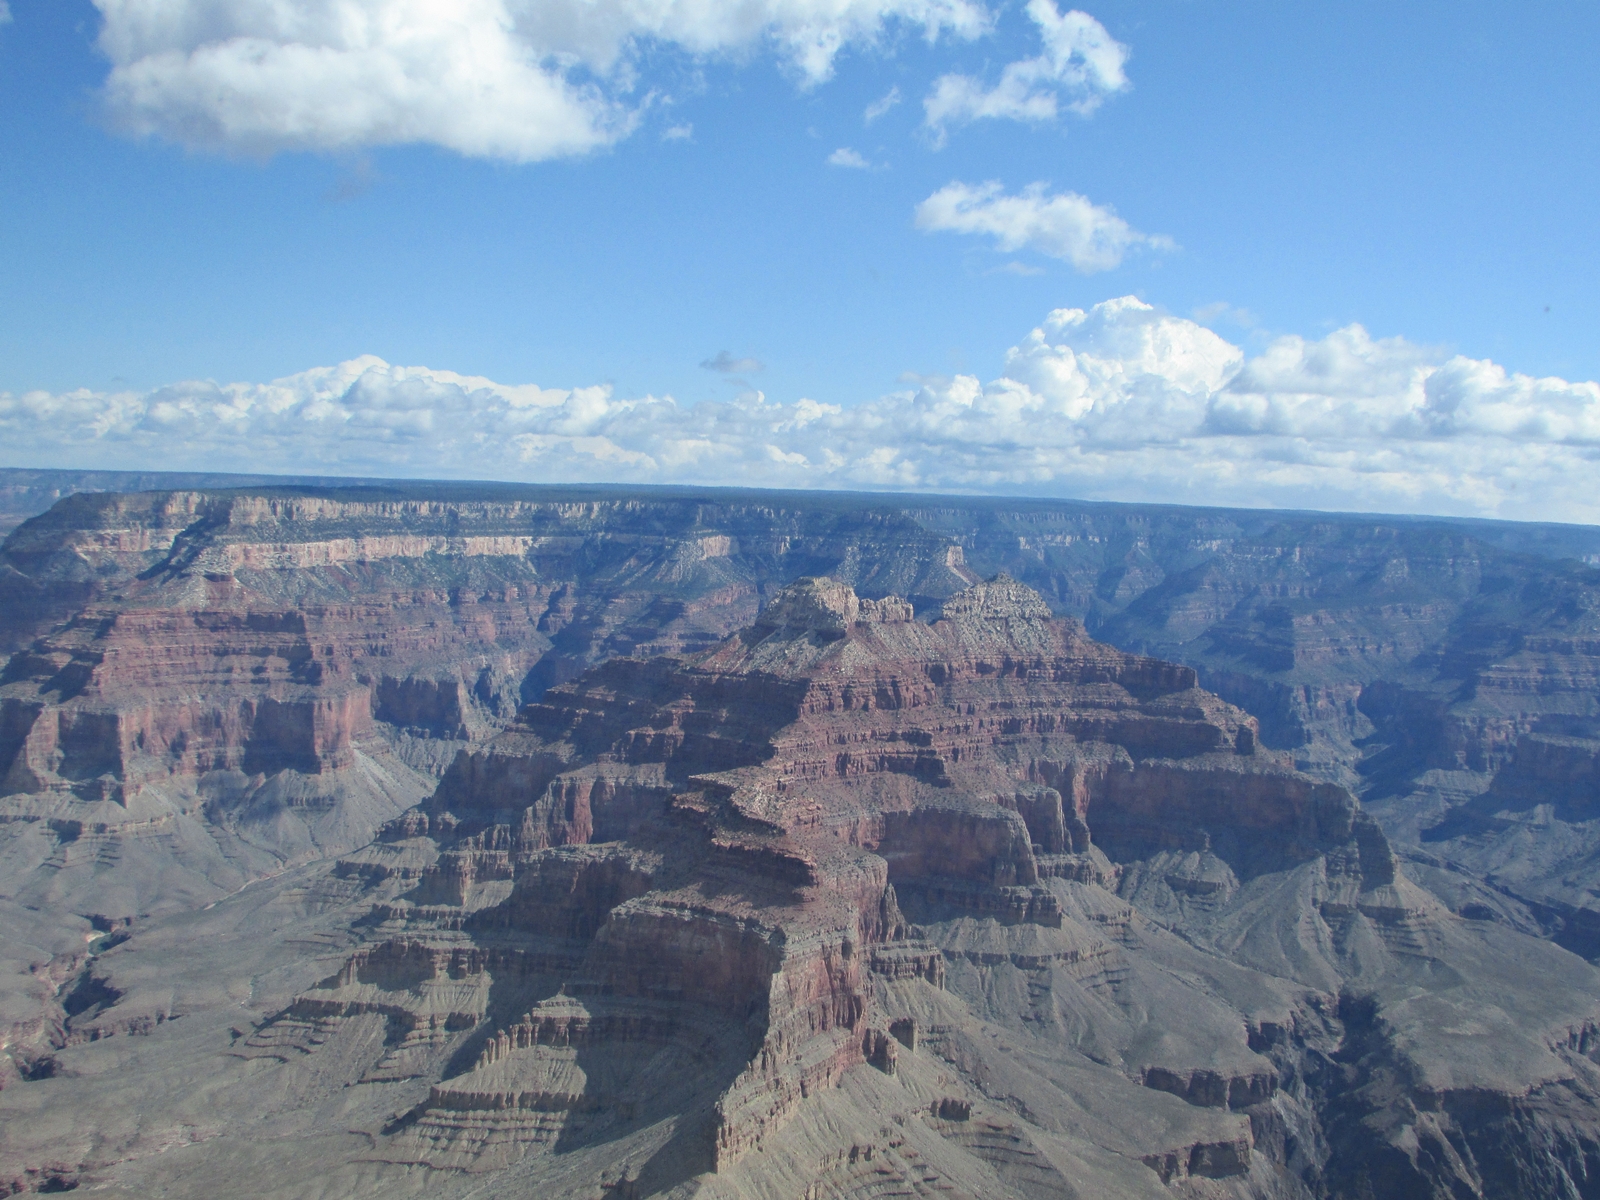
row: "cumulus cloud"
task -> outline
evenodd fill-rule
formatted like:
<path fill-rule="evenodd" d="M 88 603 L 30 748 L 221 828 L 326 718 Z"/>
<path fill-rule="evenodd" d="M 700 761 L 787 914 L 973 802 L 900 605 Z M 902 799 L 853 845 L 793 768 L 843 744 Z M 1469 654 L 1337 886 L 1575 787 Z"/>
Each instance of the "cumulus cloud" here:
<path fill-rule="evenodd" d="M 1132 248 L 1169 249 L 1174 244 L 1163 235 L 1146 235 L 1134 229 L 1110 208 L 1096 205 L 1083 196 L 1072 192 L 1049 194 L 1044 183 L 1034 183 L 1015 196 L 1006 195 L 998 180 L 976 185 L 954 181 L 922 201 L 915 210 L 916 227 L 926 232 L 947 231 L 991 236 L 1001 251 L 1008 253 L 1027 248 L 1068 262 L 1084 274 L 1116 268 Z"/>
<path fill-rule="evenodd" d="M 714 357 L 704 360 L 699 364 L 702 368 L 724 374 L 743 374 L 761 371 L 765 365 L 759 360 L 752 357 L 736 357 L 726 350 L 722 350 Z"/>
<path fill-rule="evenodd" d="M 916 27 L 931 39 L 946 32 L 969 39 L 986 30 L 989 16 L 978 0 L 746 0 L 736 5 L 690 0 L 356 0 L 93 0 L 104 20 L 98 44 L 112 65 L 104 96 L 112 116 L 133 133 L 159 135 L 191 147 L 257 154 L 293 149 L 329 151 L 403 143 L 431 143 L 468 155 L 525 162 L 584 153 L 624 138 L 640 120 L 640 106 L 627 100 L 640 51 L 654 44 L 704 58 L 769 44 L 806 86 L 825 81 L 843 47 L 873 42 L 891 22 Z"/>
<path fill-rule="evenodd" d="M 848 147 L 841 147 L 828 156 L 827 163 L 837 167 L 856 169 L 870 169 L 872 164 L 858 152 Z"/>
<path fill-rule="evenodd" d="M 957 74 L 942 75 L 924 101 L 925 124 L 936 144 L 942 145 L 950 128 L 984 119 L 1006 119 L 1038 123 L 1056 120 L 1061 106 L 1086 117 L 1109 96 L 1130 86 L 1124 69 L 1128 58 L 1128 48 L 1115 41 L 1095 18 L 1077 9 L 1061 15 L 1053 0 L 1030 0 L 1025 9 L 1039 30 L 1043 53 L 1007 65 L 993 88 L 972 76 Z"/>
<path fill-rule="evenodd" d="M 512 385 L 367 357 L 264 384 L 189 382 L 144 393 L 0 393 L 0 445 L 9 463 L 115 468 L 148 467 L 572 481 L 673 482 L 763 486 L 943 490 L 1196 503 L 1493 516 L 1600 522 L 1600 494 L 1577 485 L 1600 467 L 1600 383 L 1534 378 L 1351 326 L 1317 340 L 1283 337 L 1254 358 L 1207 328 L 1126 297 L 1083 309 L 1057 309 L 1007 353 L 1000 378 L 917 378 L 905 389 L 848 407 L 803 399 L 786 405 L 753 392 L 730 401 L 680 405 L 667 396 L 620 397 L 606 386 L 567 389 Z"/>

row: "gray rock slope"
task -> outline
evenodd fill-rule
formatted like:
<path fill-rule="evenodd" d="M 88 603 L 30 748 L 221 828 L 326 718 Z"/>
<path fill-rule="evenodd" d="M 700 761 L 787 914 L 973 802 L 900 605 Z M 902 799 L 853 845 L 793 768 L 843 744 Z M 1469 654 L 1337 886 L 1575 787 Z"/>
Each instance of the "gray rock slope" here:
<path fill-rule="evenodd" d="M 1107 643 L 1194 667 L 1200 683 L 1253 715 L 1259 741 L 1306 773 L 1356 793 L 1392 842 L 1410 916 L 1368 939 L 1276 927 L 1305 893 L 1255 880 L 1204 912 L 1156 866 L 1125 864 L 1111 893 L 1141 923 L 1135 962 L 1148 964 L 1151 1013 L 1183 1009 L 1171 979 L 1210 978 L 1168 950 L 1231 964 L 1297 1013 L 1284 1049 L 1262 1032 L 1255 1048 L 1316 1119 L 1282 1135 L 1303 1156 L 1288 1174 L 1327 1195 L 1402 1194 L 1419 1153 L 1461 1194 L 1588 1195 L 1590 1143 L 1586 959 L 1600 955 L 1600 571 L 1600 531 L 1571 527 L 977 499 L 455 485 L 194 488 L 199 481 L 126 497 L 90 493 L 125 481 L 30 473 L 2 480 L 20 513 L 51 491 L 79 491 L 18 526 L 0 556 L 0 882 L 0 1065 L 9 1130 L 0 1177 L 34 1188 L 149 1159 L 152 1180 L 211 1140 L 317 1188 L 319 1156 L 297 1166 L 263 1148 L 275 1137 L 334 1137 L 320 1084 L 283 1082 L 282 1134 L 238 1138 L 255 1086 L 229 1072 L 277 1071 L 195 1039 L 234 1004 L 243 1039 L 358 941 L 377 886 L 336 872 L 386 821 L 429 795 L 457 753 L 489 743 L 527 701 L 609 659 L 708 651 L 799 575 L 832 575 L 874 604 L 895 593 L 925 622 L 975 581 L 1006 570 Z M 954 927 L 937 942 L 965 1016 L 999 1031 L 1041 979 L 983 938 L 964 950 Z M 195 1073 L 240 1084 L 222 1134 L 184 1133 Z M 406 1171 L 346 1164 L 328 1190 L 397 1187 Z M 854 1127 L 883 1098 L 854 1093 L 818 1130 Z M 1129 1038 L 1126 1015 L 1082 1023 L 1110 1045 Z M 999 1145 L 1026 1111 L 1012 1105 L 980 1139 Z M 337 1138 L 382 1137 L 364 1116 Z M 1127 1185 L 1081 1167 L 1103 1195 Z M 1160 1186 L 1234 1188 L 1198 1175 Z M 1411 1138 L 1398 1163 L 1370 1151 Z M 1543 1168 L 1517 1148 L 1543 1139 Z M 1252 1011 L 1223 989 L 1225 1011 Z"/>

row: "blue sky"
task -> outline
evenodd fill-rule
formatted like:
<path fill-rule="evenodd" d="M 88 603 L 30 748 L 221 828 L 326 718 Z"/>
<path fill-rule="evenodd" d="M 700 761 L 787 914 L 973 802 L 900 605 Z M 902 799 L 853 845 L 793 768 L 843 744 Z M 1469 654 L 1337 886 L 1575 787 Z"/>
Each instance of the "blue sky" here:
<path fill-rule="evenodd" d="M 608 388 L 609 403 L 672 396 L 679 412 L 762 393 L 770 404 L 858 407 L 921 394 L 927 422 L 961 379 L 1016 380 L 1010 356 L 1054 312 L 1136 295 L 1182 340 L 1212 329 L 1240 354 L 1206 389 L 1241 392 L 1235 373 L 1288 337 L 1315 344 L 1359 322 L 1386 349 L 1334 399 L 1333 425 L 1259 416 L 1249 430 L 1176 400 L 1145 415 L 1191 445 L 1193 461 L 1261 462 L 1181 489 L 1147 452 L 1118 493 L 1115 465 L 1078 466 L 1051 469 L 1049 455 L 1009 476 L 1003 462 L 1021 427 L 1091 419 L 1060 395 L 994 433 L 991 460 L 964 473 L 929 466 L 950 456 L 924 443 L 916 469 L 872 476 L 865 468 L 787 482 L 975 489 L 1594 518 L 1561 497 L 1565 475 L 1590 459 L 1595 415 L 1583 391 L 1494 393 L 1498 423 L 1441 426 L 1465 401 L 1422 397 L 1420 379 L 1457 357 L 1560 383 L 1600 379 L 1600 78 L 1592 68 L 1600 15 L 1594 4 L 1228 4 L 1178 0 L 1093 4 L 1083 11 L 1120 51 L 1121 88 L 1080 55 L 1054 75 L 1035 69 L 1027 94 L 1056 103 L 1055 119 L 978 118 L 931 128 L 926 100 L 951 75 L 992 106 L 1006 68 L 1044 53 L 1044 28 L 1022 5 L 956 0 L 753 0 L 741 6 L 590 0 L 460 0 L 469 54 L 495 54 L 493 32 L 520 60 L 466 64 L 480 92 L 421 104 L 394 100 L 447 68 L 410 43 L 384 62 L 408 75 L 399 89 L 287 71 L 242 83 L 193 64 L 245 34 L 278 53 L 313 44 L 317 20 L 361 15 L 369 45 L 452 7 L 424 0 L 286 0 L 305 28 L 255 27 L 243 0 L 12 1 L 0 35 L 0 386 L 0 421 L 18 461 L 189 466 L 219 460 L 210 434 L 147 419 L 159 390 L 187 380 L 263 384 L 367 356 L 479 380 L 552 389 Z M 1292 463 L 1338 423 L 1373 454 L 1408 420 L 1415 439 L 1511 437 L 1510 451 L 1482 447 L 1480 475 L 1450 481 L 1444 457 L 1360 468 L 1355 482 L 1293 484 Z M 281 433 L 275 468 L 519 476 L 518 467 L 439 452 L 410 408 L 385 450 L 330 450 L 324 427 Z M 535 434 L 609 439 L 591 458 L 591 477 L 749 481 L 795 453 L 816 465 L 820 448 L 789 444 L 776 416 L 734 469 L 710 453 L 686 468 L 597 426 Z M 514 69 L 590 93 L 589 127 L 494 85 Z M 843 45 L 822 67 L 796 49 L 798 33 L 843 8 L 860 19 L 832 29 Z M 1074 255 L 1060 239 L 1115 213 L 1127 245 Z M 17 397 L 74 393 L 83 436 L 50 433 L 62 411 Z M 90 411 L 141 396 L 143 434 Z M 560 17 L 605 11 L 602 33 L 562 32 Z M 1091 323 L 1058 326 L 1080 358 Z M 1383 422 L 1361 406 L 1392 379 Z M 1305 409 L 1258 391 L 1260 413 Z M 1279 381 L 1283 396 L 1321 395 L 1320 385 Z M 521 458 L 527 478 L 550 474 L 538 454 Z M 892 93 L 900 99 L 869 124 L 865 111 Z M 1089 216 L 1049 207 L 1070 192 Z M 723 351 L 745 370 L 705 369 Z"/>

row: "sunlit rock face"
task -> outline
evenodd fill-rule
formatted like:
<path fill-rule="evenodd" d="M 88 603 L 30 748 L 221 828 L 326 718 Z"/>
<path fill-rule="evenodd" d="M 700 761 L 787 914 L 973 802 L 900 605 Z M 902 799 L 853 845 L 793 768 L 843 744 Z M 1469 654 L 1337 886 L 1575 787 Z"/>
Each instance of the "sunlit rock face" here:
<path fill-rule="evenodd" d="M 0 817 L 74 838 L 66 858 L 117 857 L 129 837 L 162 850 L 143 878 L 114 881 L 67 861 L 47 879 L 17 879 L 11 894 L 121 921 L 192 906 L 279 868 L 359 847 L 389 818 L 427 796 L 460 747 L 484 742 L 510 723 L 525 700 L 613 656 L 700 653 L 755 617 L 781 580 L 846 551 L 870 562 L 859 576 L 945 595 L 972 582 L 946 540 L 889 514 L 850 520 L 851 536 L 841 540 L 837 513 L 747 505 L 707 511 L 699 503 L 527 495 L 527 489 L 398 487 L 74 495 L 14 531 L 0 551 Z"/>
<path fill-rule="evenodd" d="M 375 1161 L 554 1178 L 579 1154 L 642 1194 L 879 1195 L 872 1187 L 969 1195 L 1066 1195 L 1086 1177 L 1104 1194 L 1333 1195 L 1329 1136 L 1372 1140 L 1322 1126 L 1351 1103 L 1341 1085 L 1307 1071 L 1416 991 L 1449 947 L 1506 971 L 1505 957 L 1399 876 L 1385 836 L 1342 787 L 1309 779 L 1259 742 L 1255 720 L 1196 686 L 1192 670 L 1096 644 L 1030 589 L 1003 576 L 951 596 L 931 623 L 894 597 L 864 604 L 838 580 L 803 578 L 778 593 L 755 624 L 697 658 L 613 661 L 549 692 L 485 746 L 463 750 L 434 793 L 338 872 L 391 886 L 368 920 L 369 946 L 248 1039 L 242 1054 L 280 1057 L 346 1039 L 368 1014 L 382 1014 L 393 1032 L 371 1073 L 433 1078 L 428 1092 L 384 1131 Z M 1547 1031 L 1580 1029 L 1593 1002 L 1572 990 L 1547 1015 Z M 1420 1041 L 1380 1052 L 1385 1069 L 1424 1069 L 1438 1050 Z M 1436 1166 L 1398 1151 L 1394 1186 L 1433 1186 Z M 1567 967 L 1558 987 L 1572 989 L 1590 969 L 1537 942 Z M 1432 988 L 1440 1013 L 1472 998 Z M 1473 1088 L 1497 1069 L 1464 1061 Z"/>
<path fill-rule="evenodd" d="M 76 497 L 16 531 L 0 558 L 0 901 L 0 1164 L 23 1163 L 7 1186 L 80 1183 L 208 1196 L 232 1188 L 242 1147 L 257 1158 L 262 1194 L 534 1192 L 543 1195 L 1360 1196 L 1582 1194 L 1595 1151 L 1594 970 L 1538 936 L 1590 953 L 1595 810 L 1594 571 L 1505 554 L 1462 533 L 1344 518 L 965 502 L 888 507 L 856 498 L 563 496 L 418 487 Z M 1343 789 L 1364 786 L 1399 850 Z"/>
<path fill-rule="evenodd" d="M 925 613 L 998 569 L 1024 580 L 1106 642 L 1195 667 L 1201 683 L 1258 717 L 1262 743 L 1292 752 L 1300 769 L 1358 792 L 1397 842 L 1429 879 L 1457 910 L 1487 906 L 1586 955 L 1600 954 L 1600 911 L 1590 893 L 1600 874 L 1600 819 L 1502 807 L 1489 825 L 1444 820 L 1485 792 L 1496 773 L 1539 738 L 1600 736 L 1600 574 L 1576 558 L 1600 559 L 1600 533 L 1569 527 L 1047 502 L 428 484 L 352 487 L 170 486 L 173 477 L 122 477 L 123 486 L 169 486 L 164 492 L 71 495 L 17 527 L 0 551 L 0 818 L 75 835 L 60 871 L 17 883 L 15 895 L 117 920 L 185 907 L 292 863 L 343 851 L 429 791 L 461 746 L 487 741 L 543 690 L 613 657 L 700 653 L 751 621 L 811 620 L 768 603 L 783 585 L 808 574 L 850 585 L 861 621 L 898 594 Z M 128 836 L 164 846 L 168 861 L 129 888 L 85 873 L 72 855 L 113 857 Z M 1490 872 L 1512 892 L 1509 909 L 1473 879 Z M 834 602 L 815 591 L 785 601 L 803 608 Z"/>

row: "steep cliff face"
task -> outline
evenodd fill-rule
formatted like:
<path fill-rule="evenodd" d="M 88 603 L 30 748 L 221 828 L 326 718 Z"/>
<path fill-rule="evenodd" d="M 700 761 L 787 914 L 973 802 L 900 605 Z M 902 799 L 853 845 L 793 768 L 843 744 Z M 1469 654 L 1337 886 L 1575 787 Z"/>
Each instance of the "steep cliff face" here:
<path fill-rule="evenodd" d="M 290 1072 L 282 1086 L 401 1088 L 415 1098 L 369 1130 L 366 1150 L 324 1168 L 401 1186 L 418 1163 L 447 1195 L 487 1171 L 553 1195 L 592 1195 L 597 1180 L 628 1195 L 1057 1195 L 1150 1196 L 1489 1195 L 1498 1181 L 1577 1180 L 1600 1138 L 1587 1045 L 1596 1026 L 1595 971 L 1548 943 L 1458 919 L 1401 876 L 1384 835 L 1343 788 L 1307 777 L 1260 743 L 1255 719 L 1197 687 L 1193 670 L 1096 644 L 1028 588 L 1003 577 L 953 594 L 930 625 L 895 598 L 865 602 L 838 580 L 804 578 L 777 593 L 758 622 L 696 657 L 611 661 L 545 693 L 493 740 L 463 749 L 432 795 L 332 872 L 372 898 L 346 918 L 364 943 L 340 967 L 234 1038 L 240 1069 Z"/>
<path fill-rule="evenodd" d="M 119 927 L 210 903 L 260 878 L 363 845 L 386 820 L 428 795 L 461 746 L 480 743 L 508 724 L 525 699 L 614 656 L 702 651 L 756 615 L 766 591 L 805 569 L 841 567 L 944 595 L 967 584 L 958 551 L 891 511 L 849 505 L 716 507 L 695 498 L 646 503 L 622 493 L 427 487 L 153 492 L 128 495 L 71 495 L 12 533 L 0 557 L 0 699 L 0 964 L 27 983 L 0 1013 L 16 1062 L 48 1055 L 64 1011 L 30 969 L 51 962 L 79 964 L 97 921 Z"/>
<path fill-rule="evenodd" d="M 1595 878 L 1596 832 L 1584 823 L 1505 822 L 1464 835 L 1465 821 L 1498 773 L 1545 731 L 1588 739 L 1600 736 L 1600 575 L 1592 529 L 1314 515 L 1189 511 L 1147 506 L 1111 510 L 1040 503 L 912 510 L 923 524 L 960 542 L 974 571 L 1005 569 L 1043 591 L 1057 609 L 1082 615 L 1094 635 L 1119 646 L 1194 666 L 1202 684 L 1256 715 L 1265 744 L 1292 752 L 1299 768 L 1356 791 L 1428 882 L 1458 909 L 1486 910 L 1516 926 L 1542 929 L 1576 947 L 1575 929 L 1600 929 L 1592 900 L 1562 877 Z"/>
<path fill-rule="evenodd" d="M 696 502 L 642 507 L 625 499 L 527 501 L 508 489 L 387 492 L 366 487 L 335 492 L 176 492 L 70 497 L 8 538 L 0 565 L 0 637 L 14 652 L 0 677 L 0 810 L 15 821 L 56 822 L 76 838 L 104 839 L 186 826 L 185 839 L 201 846 L 219 830 L 257 848 L 250 862 L 228 847 L 183 864 L 190 874 L 246 879 L 279 863 L 360 845 L 383 820 L 427 792 L 461 745 L 481 741 L 507 724 L 524 699 L 596 662 L 624 654 L 702 650 L 756 614 L 766 582 L 829 552 L 838 518 L 829 512 L 753 513 L 745 541 L 706 523 Z M 937 540 L 881 512 L 859 522 L 847 553 L 883 542 L 862 575 L 888 574 L 948 592 L 967 581 Z M 88 879 L 70 901 L 79 910 L 105 912 L 115 899 Z M 163 896 L 131 896 L 143 914 L 163 909 Z M 74 871 L 51 879 L 58 897 L 72 892 Z"/>
<path fill-rule="evenodd" d="M 824 1160 L 840 1192 L 880 1177 L 928 1189 L 927 1170 L 975 1195 L 1045 1193 L 1078 1170 L 1110 1196 L 1170 1185 L 1318 1194 L 1490 1193 L 1516 1180 L 1578 1179 L 1591 1145 L 1587 966 L 1528 934 L 1599 954 L 1600 819 L 1594 816 L 1599 575 L 1582 563 L 1520 553 L 1590 551 L 1581 531 L 1069 504 L 413 485 L 77 495 L 15 530 L 0 560 L 0 958 L 6 1088 L 94 1090 L 65 1064 L 114 1032 L 182 1039 L 181 1005 L 127 979 L 136 951 L 184 912 L 291 894 L 367 955 L 345 983 L 295 987 L 247 1053 L 307 1062 L 318 1080 L 361 1058 L 352 1029 L 386 1047 L 347 1082 L 407 1099 L 372 1128 L 378 1159 L 548 1175 L 552 1163 L 593 1162 L 615 1191 L 721 1164 L 723 1180 L 799 1195 Z M 332 857 L 308 893 L 259 880 Z M 269 994 L 312 961 L 285 941 Z M 1003 567 L 1034 586 L 969 585 Z M 1339 1176 L 1335 1160 L 1370 1164 L 1371 1181 Z M 1050 614 L 1077 613 L 1113 649 Z"/>
<path fill-rule="evenodd" d="M 1552 715 L 1595 722 L 1595 626 L 1600 574 L 1558 554 L 1600 554 L 1600 541 L 1583 529 L 1038 502 L 892 503 L 883 498 L 413 485 L 402 487 L 159 492 L 124 497 L 75 495 L 16 531 L 0 554 L 0 650 L 28 651 L 5 678 L 34 685 L 0 720 L 0 757 L 9 755 L 44 684 L 69 693 L 106 649 L 174 635 L 138 626 L 142 618 L 196 620 L 194 653 L 232 653 L 236 636 L 218 614 L 308 625 L 307 645 L 285 648 L 306 684 L 331 665 L 330 688 L 348 679 L 369 688 L 379 728 L 458 741 L 493 733 L 523 700 L 607 657 L 702 649 L 752 617 L 773 589 L 800 574 L 832 574 L 872 597 L 896 592 L 927 608 L 978 577 L 1004 570 L 1046 594 L 1055 611 L 1080 617 L 1104 641 L 1197 667 L 1205 684 L 1257 714 L 1267 744 L 1292 751 L 1302 768 L 1369 795 L 1390 831 L 1411 844 L 1449 809 L 1483 790 L 1523 736 Z M 242 699 L 254 699 L 274 677 L 244 663 L 227 680 Z M 454 750 L 431 744 L 410 749 L 425 769 L 440 770 Z"/>

